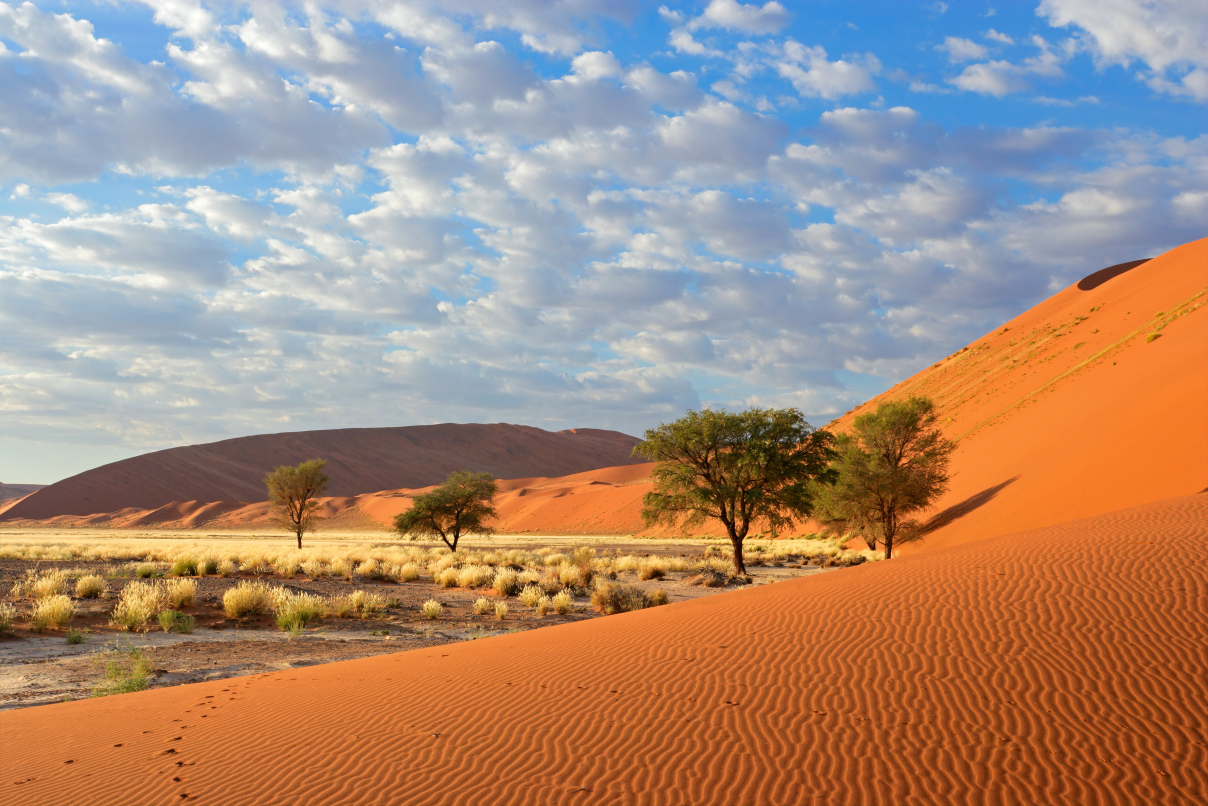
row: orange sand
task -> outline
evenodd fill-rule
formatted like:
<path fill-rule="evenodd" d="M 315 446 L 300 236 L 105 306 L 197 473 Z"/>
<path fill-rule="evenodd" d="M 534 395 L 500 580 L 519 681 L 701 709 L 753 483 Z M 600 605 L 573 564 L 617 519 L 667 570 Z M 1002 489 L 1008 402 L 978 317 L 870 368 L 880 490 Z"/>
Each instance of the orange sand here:
<path fill-rule="evenodd" d="M 1208 789 L 1208 495 L 1193 495 L 1034 531 L 627 614 L 424 650 L 126 695 L 0 713 L 0 804 L 264 804 L 797 804 L 1202 804 Z"/>

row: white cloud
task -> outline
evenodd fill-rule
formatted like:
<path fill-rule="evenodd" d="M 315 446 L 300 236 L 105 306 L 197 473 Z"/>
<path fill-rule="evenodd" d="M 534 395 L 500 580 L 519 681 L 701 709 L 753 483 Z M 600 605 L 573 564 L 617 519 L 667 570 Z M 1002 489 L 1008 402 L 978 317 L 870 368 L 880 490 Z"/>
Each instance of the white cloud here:
<path fill-rule="evenodd" d="M 1082 42 L 1101 66 L 1117 64 L 1127 67 L 1135 60 L 1143 62 L 1149 69 L 1146 78 L 1151 87 L 1161 92 L 1189 96 L 1202 102 L 1208 99 L 1208 6 L 1198 0 L 1043 0 L 1036 12 L 1054 26 L 1075 27 L 1083 31 Z"/>
<path fill-rule="evenodd" d="M 778 32 L 789 23 L 791 16 L 785 7 L 776 0 L 770 0 L 762 5 L 740 3 L 735 0 L 711 0 L 702 15 L 692 20 L 688 25 L 689 30 L 712 27 L 717 27 L 749 34 L 773 34 Z"/>
<path fill-rule="evenodd" d="M 968 66 L 958 75 L 947 81 L 962 90 L 1001 97 L 1013 93 L 1031 90 L 1033 77 L 1059 78 L 1065 75 L 1061 67 L 1062 56 L 1054 52 L 1048 42 L 1039 36 L 1033 36 L 1031 42 L 1038 50 L 1038 54 L 1019 63 L 1013 63 L 1003 60 L 995 60 Z"/>
<path fill-rule="evenodd" d="M 800 94 L 807 97 L 818 97 L 830 100 L 875 89 L 874 76 L 880 72 L 881 65 L 872 53 L 829 62 L 825 49 L 820 46 L 807 47 L 791 39 L 784 44 L 780 54 L 772 60 L 776 71 L 783 77 L 790 81 Z"/>
<path fill-rule="evenodd" d="M 999 32 L 994 29 L 989 29 L 983 34 L 985 38 L 1007 45 L 1013 45 L 1015 41 L 1012 37 L 1007 34 Z"/>
<path fill-rule="evenodd" d="M 988 54 L 987 48 L 972 41 L 961 37 L 947 36 L 942 44 L 935 46 L 936 50 L 944 52 L 951 63 L 957 63 L 982 59 Z"/>

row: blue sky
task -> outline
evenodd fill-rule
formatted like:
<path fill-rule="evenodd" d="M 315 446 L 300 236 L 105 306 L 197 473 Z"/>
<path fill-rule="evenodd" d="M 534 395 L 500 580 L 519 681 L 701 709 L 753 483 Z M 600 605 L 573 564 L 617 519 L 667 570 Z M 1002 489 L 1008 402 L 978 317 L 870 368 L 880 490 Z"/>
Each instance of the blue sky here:
<path fill-rule="evenodd" d="M 1198 0 L 1047 0 L 1036 2 L 640 2 L 625 0 L 282 2 L 112 1 L 0 5 L 0 482 L 48 483 L 99 464 L 160 448 L 273 431 L 446 422 L 519 422 L 551 429 L 600 426 L 636 433 L 698 406 L 798 406 L 819 426 L 1092 271 L 1208 235 L 1208 6 Z"/>

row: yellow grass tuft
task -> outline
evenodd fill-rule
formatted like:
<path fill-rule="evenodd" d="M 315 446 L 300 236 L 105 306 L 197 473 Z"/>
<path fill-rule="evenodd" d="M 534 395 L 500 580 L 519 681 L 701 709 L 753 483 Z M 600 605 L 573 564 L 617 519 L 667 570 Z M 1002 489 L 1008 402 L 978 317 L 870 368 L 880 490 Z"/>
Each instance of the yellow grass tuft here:
<path fill-rule="evenodd" d="M 222 561 L 218 564 L 217 571 L 218 575 L 224 578 L 227 578 L 235 574 L 236 570 L 235 563 L 231 560 L 227 559 Z"/>
<path fill-rule="evenodd" d="M 666 575 L 667 571 L 667 563 L 659 558 L 652 557 L 642 560 L 639 564 L 637 573 L 639 581 L 663 579 Z"/>
<path fill-rule="evenodd" d="M 492 611 L 492 605 L 490 601 L 487 597 L 479 597 L 473 604 L 472 608 L 474 613 L 477 615 L 485 615 Z"/>
<path fill-rule="evenodd" d="M 486 565 L 468 565 L 462 567 L 458 572 L 458 586 L 469 589 L 487 587 L 492 583 L 495 573 L 494 569 Z"/>
<path fill-rule="evenodd" d="M 515 571 L 509 568 L 501 568 L 496 571 L 492 584 L 494 591 L 501 596 L 510 596 L 516 593 L 519 588 L 520 584 L 519 578 Z"/>
<path fill-rule="evenodd" d="M 552 607 L 551 601 L 549 597 L 543 595 L 536 603 L 536 609 L 537 615 L 543 617 L 548 614 Z"/>
<path fill-rule="evenodd" d="M 161 608 L 161 591 L 157 585 L 135 582 L 126 585 L 120 593 L 118 602 L 111 616 L 111 623 L 126 630 L 140 629 L 145 627 L 156 615 Z"/>
<path fill-rule="evenodd" d="M 14 605 L 0 601 L 0 633 L 5 633 L 10 629 L 15 619 L 16 611 Z"/>
<path fill-rule="evenodd" d="M 237 585 L 227 590 L 223 597 L 223 607 L 226 615 L 233 618 L 266 613 L 272 608 L 274 594 L 271 587 L 262 581 L 242 581 Z"/>
<path fill-rule="evenodd" d="M 509 609 L 507 603 L 504 601 L 499 601 L 495 603 L 494 612 L 498 619 L 502 620 L 507 617 Z"/>
<path fill-rule="evenodd" d="M 408 582 L 413 581 L 419 578 L 421 574 L 419 565 L 415 562 L 407 562 L 398 569 L 396 576 L 397 582 Z"/>
<path fill-rule="evenodd" d="M 542 598 L 544 598 L 544 593 L 539 586 L 530 584 L 524 587 L 521 591 L 518 597 L 521 603 L 528 607 L 535 607 Z"/>
<path fill-rule="evenodd" d="M 552 597 L 552 606 L 555 613 L 562 615 L 568 614 L 573 604 L 574 598 L 573 594 L 568 590 L 564 590 Z"/>
<path fill-rule="evenodd" d="M 436 619 L 443 613 L 443 607 L 441 603 L 433 599 L 429 599 L 421 605 L 421 611 L 426 618 L 431 619 Z"/>
<path fill-rule="evenodd" d="M 164 581 L 164 598 L 172 608 L 177 608 L 194 603 L 197 587 L 195 579 L 178 578 Z"/>
<path fill-rule="evenodd" d="M 65 626 L 75 613 L 75 607 L 68 596 L 63 593 L 39 598 L 29 616 L 31 630 L 39 632 L 51 626 L 57 629 Z"/>
<path fill-rule="evenodd" d="M 104 595 L 107 590 L 107 585 L 105 579 L 101 576 L 97 574 L 89 574 L 80 577 L 76 582 L 75 591 L 75 597 L 81 599 L 89 599 L 98 598 Z"/>

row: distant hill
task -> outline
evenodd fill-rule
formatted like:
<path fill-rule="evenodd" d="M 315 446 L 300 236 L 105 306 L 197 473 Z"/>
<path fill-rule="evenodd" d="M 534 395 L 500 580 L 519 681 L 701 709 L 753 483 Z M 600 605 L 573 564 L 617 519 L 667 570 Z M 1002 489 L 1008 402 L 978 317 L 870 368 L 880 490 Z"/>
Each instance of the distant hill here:
<path fill-rule="evenodd" d="M 389 489 L 426 487 L 441 482 L 453 470 L 467 469 L 506 478 L 558 476 L 642 461 L 629 456 L 638 439 L 618 432 L 592 429 L 550 432 L 534 427 L 505 424 L 445 424 L 407 427 L 323 430 L 251 436 L 154 452 L 95 468 L 41 489 L 0 512 L 0 521 L 38 520 L 70 515 L 81 516 L 130 508 L 153 509 L 175 501 L 263 501 L 266 495 L 262 479 L 274 466 L 318 458 L 328 459 L 329 496 L 349 496 Z"/>
<path fill-rule="evenodd" d="M 45 485 L 17 484 L 8 484 L 0 483 L 0 503 L 22 498 L 32 493 L 44 488 Z"/>

